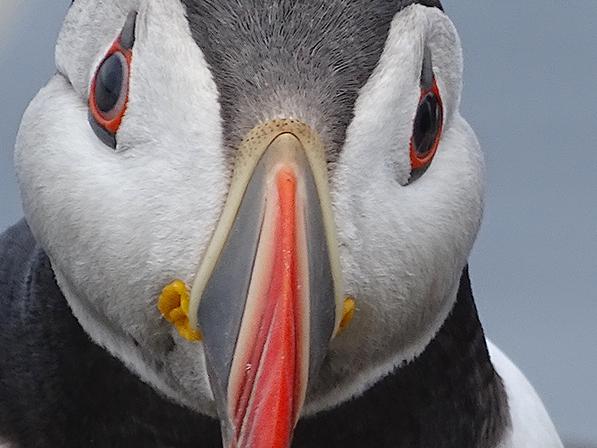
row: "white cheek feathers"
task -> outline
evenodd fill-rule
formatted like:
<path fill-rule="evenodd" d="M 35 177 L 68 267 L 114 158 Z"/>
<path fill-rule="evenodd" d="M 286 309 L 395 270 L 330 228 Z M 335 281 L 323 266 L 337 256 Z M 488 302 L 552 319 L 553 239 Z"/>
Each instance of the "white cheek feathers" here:
<path fill-rule="evenodd" d="M 178 402 L 212 414 L 211 393 L 203 363 L 201 344 L 187 344 L 159 313 L 155 304 L 162 288 L 176 277 L 190 284 L 222 208 L 229 172 L 224 152 L 217 90 L 201 51 L 192 38 L 182 4 L 166 0 L 94 2 L 77 0 L 68 15 L 57 48 L 58 73 L 33 101 L 25 114 L 19 134 L 15 157 L 25 212 L 33 233 L 51 259 L 59 284 L 80 323 L 91 338 L 122 360 L 143 379 Z M 130 9 L 138 11 L 128 107 L 118 131 L 118 153 L 100 141 L 88 123 L 87 94 L 97 66 L 122 29 Z"/>
<path fill-rule="evenodd" d="M 198 342 L 202 334 L 190 325 L 189 290 L 221 214 L 230 180 L 229 162 L 225 157 L 217 89 L 201 50 L 193 41 L 181 2 L 165 0 L 92 2 L 77 0 L 68 16 L 56 51 L 59 74 L 41 91 L 27 112 L 19 135 L 16 159 L 27 218 L 34 233 L 48 253 L 60 285 L 75 314 L 89 335 L 126 363 L 140 377 L 180 403 L 213 415 L 213 398 L 204 363 L 204 343 L 189 344 L 180 337 Z M 399 364 L 417 356 L 434 335 L 452 306 L 459 278 L 478 229 L 482 207 L 482 161 L 474 134 L 458 114 L 461 62 L 459 42 L 447 17 L 433 9 L 412 5 L 396 16 L 379 65 L 360 93 L 346 140 L 332 174 L 330 195 L 337 228 L 340 262 L 346 286 L 336 303 L 335 325 L 342 330 L 331 344 L 331 352 L 307 400 L 307 414 L 334 405 L 366 389 Z M 119 33 L 131 9 L 139 12 L 127 110 L 118 131 L 118 153 L 100 142 L 87 123 L 87 98 L 93 73 Z M 421 61 L 426 48 L 432 51 L 434 70 L 445 108 L 444 133 L 431 168 L 414 184 L 406 186 L 410 173 L 409 145 L 420 91 Z M 359 298 L 342 300 L 344 291 Z"/>
<path fill-rule="evenodd" d="M 411 360 L 425 349 L 449 313 L 455 300 L 459 280 L 476 236 L 482 215 L 484 186 L 482 157 L 474 133 L 457 112 L 460 93 L 461 51 L 455 31 L 449 19 L 437 10 L 420 6 L 410 6 L 396 16 L 378 66 L 360 93 L 344 147 L 334 171 L 332 190 L 344 276 L 348 293 L 359 298 L 353 324 L 333 342 L 331 355 L 324 367 L 320 383 L 315 386 L 306 412 L 311 413 L 332 406 L 364 391 L 400 364 Z M 409 147 L 420 90 L 421 65 L 426 47 L 433 53 L 433 68 L 444 105 L 444 129 L 434 160 L 423 176 L 410 185 L 405 185 L 411 169 Z"/>

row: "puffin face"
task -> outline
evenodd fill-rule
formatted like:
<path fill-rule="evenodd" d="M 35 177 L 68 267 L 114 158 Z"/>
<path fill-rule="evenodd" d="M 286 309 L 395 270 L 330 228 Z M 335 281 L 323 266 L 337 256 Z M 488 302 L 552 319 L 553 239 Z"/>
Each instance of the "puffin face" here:
<path fill-rule="evenodd" d="M 56 48 L 57 73 L 29 106 L 20 128 L 15 157 L 27 221 L 52 263 L 60 287 L 84 330 L 157 390 L 186 407 L 220 418 L 226 446 L 288 446 L 297 418 L 336 405 L 360 393 L 397 366 L 419 354 L 436 333 L 454 303 L 458 282 L 481 221 L 483 188 L 482 159 L 475 135 L 459 113 L 462 66 L 460 44 L 452 24 L 436 2 L 385 1 L 315 2 L 305 5 L 289 1 L 206 2 L 195 0 L 76 0 L 68 14 Z M 184 302 L 173 327 L 157 307 L 173 287 Z M 354 320 L 341 332 L 348 318 L 344 296 L 356 297 Z"/>

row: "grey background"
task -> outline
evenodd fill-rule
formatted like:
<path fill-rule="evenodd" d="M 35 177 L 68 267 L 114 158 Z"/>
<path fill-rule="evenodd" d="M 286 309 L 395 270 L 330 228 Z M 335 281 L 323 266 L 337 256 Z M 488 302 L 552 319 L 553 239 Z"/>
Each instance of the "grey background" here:
<path fill-rule="evenodd" d="M 487 156 L 489 188 L 485 221 L 471 260 L 472 277 L 481 316 L 489 336 L 523 369 L 543 398 L 563 438 L 587 447 L 592 441 L 597 447 L 597 290 L 597 197 L 597 0 L 534 0 L 514 1 L 444 0 L 444 6 L 458 27 L 465 51 L 465 87 L 462 110 L 477 132 Z M 69 0 L 0 0 L 0 231 L 22 215 L 12 167 L 12 149 L 21 114 L 31 98 L 53 72 L 53 45 Z M 16 7 L 10 19 L 7 10 L 13 3 Z"/>

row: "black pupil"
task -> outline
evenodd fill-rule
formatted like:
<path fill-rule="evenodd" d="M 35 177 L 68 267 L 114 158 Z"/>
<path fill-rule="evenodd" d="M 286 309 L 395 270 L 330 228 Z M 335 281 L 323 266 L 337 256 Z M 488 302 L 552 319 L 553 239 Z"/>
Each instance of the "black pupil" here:
<path fill-rule="evenodd" d="M 413 138 L 414 148 L 418 156 L 425 157 L 433 147 L 435 141 L 441 125 L 441 112 L 437 97 L 433 92 L 429 92 L 421 101 L 418 108 L 414 124 L 414 131 Z"/>
<path fill-rule="evenodd" d="M 115 52 L 104 61 L 98 71 L 96 80 L 95 91 L 95 97 L 97 108 L 103 113 L 110 113 L 118 103 L 121 93 L 123 81 L 123 66 L 122 57 Z"/>

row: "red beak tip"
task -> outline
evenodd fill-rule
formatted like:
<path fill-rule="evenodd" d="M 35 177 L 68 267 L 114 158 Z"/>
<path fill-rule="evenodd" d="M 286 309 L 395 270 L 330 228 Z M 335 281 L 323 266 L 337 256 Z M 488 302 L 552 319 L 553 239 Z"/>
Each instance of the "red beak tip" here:
<path fill-rule="evenodd" d="M 263 310 L 259 317 L 259 325 L 253 341 L 248 347 L 248 352 L 239 353 L 248 360 L 244 364 L 244 369 L 235 371 L 239 379 L 237 392 L 233 394 L 231 413 L 235 429 L 233 446 L 240 448 L 284 448 L 289 447 L 305 389 L 302 371 L 305 367 L 302 361 L 302 349 L 301 344 L 303 328 L 301 316 L 303 298 L 298 285 L 301 273 L 298 251 L 298 233 L 303 231 L 297 219 L 297 179 L 293 169 L 284 165 L 277 170 L 272 192 L 277 200 L 271 202 L 275 205 L 273 235 L 267 235 L 273 241 L 271 257 L 272 263 L 262 298 Z"/>

